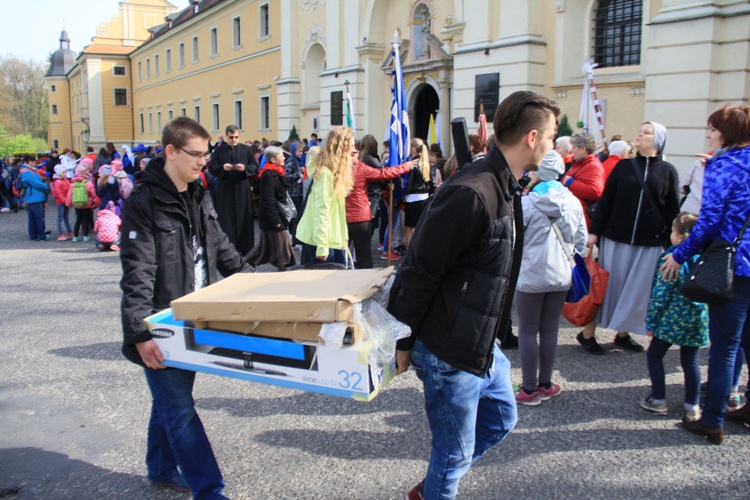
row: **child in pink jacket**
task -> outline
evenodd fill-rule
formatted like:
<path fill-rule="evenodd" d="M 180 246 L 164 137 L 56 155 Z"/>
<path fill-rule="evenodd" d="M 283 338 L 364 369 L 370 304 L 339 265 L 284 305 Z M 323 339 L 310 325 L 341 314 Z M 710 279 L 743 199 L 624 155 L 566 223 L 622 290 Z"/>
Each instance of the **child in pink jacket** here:
<path fill-rule="evenodd" d="M 100 209 L 99 213 L 95 222 L 94 229 L 97 233 L 96 240 L 97 248 L 101 251 L 113 250 L 114 251 L 119 251 L 119 244 L 120 234 L 119 230 L 121 223 L 120 217 L 116 214 L 114 202 L 109 201 L 104 209 Z"/>
<path fill-rule="evenodd" d="M 69 220 L 69 208 L 66 203 L 70 184 L 66 176 L 66 171 L 64 166 L 60 164 L 55 166 L 53 178 L 51 185 L 51 192 L 57 206 L 57 228 L 59 241 L 65 241 L 71 238 L 73 234 Z M 63 221 L 65 226 L 66 232 L 62 231 Z"/>
<path fill-rule="evenodd" d="M 93 166 L 93 162 L 87 158 L 83 158 L 75 168 L 74 178 L 72 178 L 66 199 L 66 206 L 75 208 L 76 214 L 76 220 L 74 226 L 74 231 L 73 242 L 79 241 L 79 232 L 83 230 L 83 242 L 90 242 L 89 231 L 93 229 L 94 223 L 94 208 L 100 204 L 93 181 L 89 180 L 89 168 Z M 74 199 L 74 191 L 77 185 L 82 182 L 85 183 L 85 188 L 88 195 L 88 204 L 81 206 L 75 206 Z"/>

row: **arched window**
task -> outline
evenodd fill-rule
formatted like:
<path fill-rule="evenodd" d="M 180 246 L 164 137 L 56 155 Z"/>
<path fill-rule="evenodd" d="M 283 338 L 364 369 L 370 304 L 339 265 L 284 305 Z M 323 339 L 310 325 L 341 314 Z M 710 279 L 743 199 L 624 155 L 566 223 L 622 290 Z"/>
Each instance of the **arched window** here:
<path fill-rule="evenodd" d="M 639 65 L 640 60 L 642 25 L 642 12 L 643 2 L 639 0 L 600 0 L 595 12 L 594 45 L 594 58 L 600 67 L 607 67 Z"/>

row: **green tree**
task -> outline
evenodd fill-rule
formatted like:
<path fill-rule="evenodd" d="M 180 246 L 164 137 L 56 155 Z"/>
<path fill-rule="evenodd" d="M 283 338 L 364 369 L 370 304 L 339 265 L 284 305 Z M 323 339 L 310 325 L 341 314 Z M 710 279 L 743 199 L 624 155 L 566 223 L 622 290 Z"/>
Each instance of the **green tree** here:
<path fill-rule="evenodd" d="M 48 102 L 46 86 L 44 77 L 46 69 L 44 64 L 30 60 L 25 60 L 12 56 L 0 56 L 0 124 L 12 135 L 29 135 L 42 138 L 46 141 L 48 120 Z"/>
<path fill-rule="evenodd" d="M 573 135 L 573 131 L 569 124 L 569 120 L 567 114 L 563 114 L 558 125 L 558 132 L 557 137 L 565 136 L 569 136 Z"/>
<path fill-rule="evenodd" d="M 0 157 L 14 156 L 18 156 L 26 154 L 35 154 L 39 152 L 47 150 L 47 145 L 45 140 L 40 138 L 34 138 L 28 134 L 22 134 L 3 138 L 0 132 Z"/>
<path fill-rule="evenodd" d="M 294 141 L 299 140 L 299 136 L 296 130 L 296 126 L 294 125 L 293 125 L 289 135 L 288 139 L 290 142 Z"/>

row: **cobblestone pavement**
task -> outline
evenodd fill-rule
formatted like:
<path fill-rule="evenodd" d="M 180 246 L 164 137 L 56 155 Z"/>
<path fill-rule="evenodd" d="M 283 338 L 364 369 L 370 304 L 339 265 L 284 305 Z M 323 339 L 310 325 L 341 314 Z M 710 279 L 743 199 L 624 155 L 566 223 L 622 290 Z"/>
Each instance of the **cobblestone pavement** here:
<path fill-rule="evenodd" d="M 148 389 L 138 368 L 120 357 L 119 281 L 121 271 L 117 253 L 98 253 L 92 243 L 54 241 L 32 243 L 27 237 L 25 213 L 0 213 L 0 498 L 88 499 L 185 498 L 150 487 L 145 480 L 144 454 L 149 403 Z M 577 347 L 574 328 L 562 327 L 554 378 L 563 386 L 563 394 L 535 408 L 521 407 L 518 426 L 508 439 L 477 462 L 460 484 L 460 499 L 529 498 L 746 498 L 750 485 L 750 430 L 728 422 L 724 446 L 713 446 L 681 429 L 681 415 L 682 379 L 677 352 L 669 352 L 666 361 L 669 413 L 665 418 L 648 414 L 637 403 L 649 391 L 645 355 L 624 352 L 610 345 L 614 332 L 604 331 L 598 336 L 608 351 L 607 356 L 590 356 Z M 302 498 L 331 499 L 399 499 L 424 476 L 430 447 L 421 387 L 412 371 L 397 378 L 371 402 L 366 403 L 201 374 L 194 389 L 198 408 L 227 481 L 226 495 L 239 499 Z M 521 382 L 517 351 L 509 351 L 514 382 Z M 47 210 L 48 228 L 54 228 L 54 208 Z M 701 353 L 705 374 L 706 348 Z"/>

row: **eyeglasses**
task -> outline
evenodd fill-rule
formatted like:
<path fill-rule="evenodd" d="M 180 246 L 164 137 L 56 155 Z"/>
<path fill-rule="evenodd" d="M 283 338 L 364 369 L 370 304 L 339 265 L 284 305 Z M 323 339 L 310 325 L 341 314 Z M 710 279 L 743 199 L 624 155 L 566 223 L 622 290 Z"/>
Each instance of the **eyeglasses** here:
<path fill-rule="evenodd" d="M 179 146 L 176 146 L 176 147 L 190 156 L 195 159 L 204 159 L 205 161 L 209 161 L 211 157 L 211 153 L 209 152 L 205 152 L 189 151 Z"/>
<path fill-rule="evenodd" d="M 239 137 L 239 135 L 231 136 L 230 134 L 228 137 L 227 135 L 227 139 L 238 139 Z"/>

